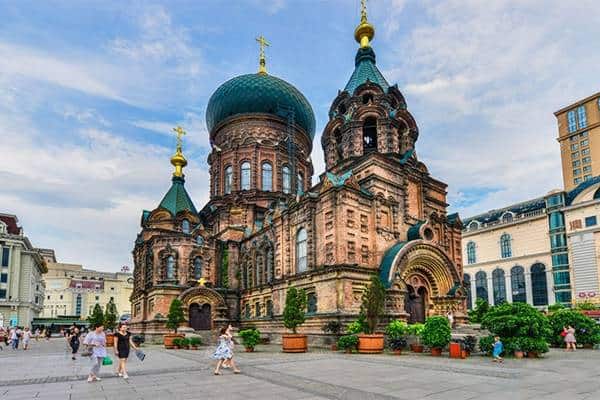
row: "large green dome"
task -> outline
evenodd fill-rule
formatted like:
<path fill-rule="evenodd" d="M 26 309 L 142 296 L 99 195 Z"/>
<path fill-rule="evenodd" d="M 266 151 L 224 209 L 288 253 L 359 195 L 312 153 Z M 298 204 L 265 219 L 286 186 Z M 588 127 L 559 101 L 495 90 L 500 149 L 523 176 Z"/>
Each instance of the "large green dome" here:
<path fill-rule="evenodd" d="M 304 95 L 293 86 L 285 81 L 271 75 L 258 73 L 238 76 L 224 83 L 214 92 L 209 101 L 206 112 L 207 130 L 212 131 L 215 126 L 230 116 L 255 113 L 267 113 L 277 115 L 280 106 L 291 108 L 294 112 L 295 122 L 307 132 L 311 139 L 313 139 L 315 130 L 315 120 L 313 110 Z"/>

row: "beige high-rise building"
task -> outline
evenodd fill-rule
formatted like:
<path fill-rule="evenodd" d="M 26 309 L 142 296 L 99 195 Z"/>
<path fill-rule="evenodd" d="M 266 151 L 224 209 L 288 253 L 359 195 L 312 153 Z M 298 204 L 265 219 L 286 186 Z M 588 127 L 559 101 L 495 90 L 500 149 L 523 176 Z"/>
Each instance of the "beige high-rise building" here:
<path fill-rule="evenodd" d="M 600 175 L 600 91 L 584 99 L 563 108 L 554 113 L 557 119 L 559 135 L 558 140 L 560 144 L 564 185 L 565 191 L 570 191 L 583 182 L 590 179 L 594 176 Z"/>
<path fill-rule="evenodd" d="M 120 272 L 106 272 L 84 269 L 81 265 L 64 263 L 48 262 L 48 272 L 44 277 L 46 288 L 42 318 L 56 318 L 60 316 L 76 316 L 83 320 L 90 314 L 96 304 L 100 304 L 104 310 L 108 302 L 113 298 L 119 315 L 130 314 L 131 310 L 129 297 L 131 296 L 133 285 L 132 273 L 124 269 Z"/>

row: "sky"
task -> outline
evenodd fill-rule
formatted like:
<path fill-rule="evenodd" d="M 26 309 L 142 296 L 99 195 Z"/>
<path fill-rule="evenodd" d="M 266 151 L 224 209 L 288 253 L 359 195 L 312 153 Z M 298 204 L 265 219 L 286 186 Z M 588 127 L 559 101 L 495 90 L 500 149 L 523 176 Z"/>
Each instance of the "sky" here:
<path fill-rule="evenodd" d="M 352 33 L 359 19 L 359 0 L 344 0 L 62 1 L 0 1 L 0 212 L 15 213 L 34 246 L 55 249 L 58 260 L 112 272 L 132 263 L 131 253 L 143 210 L 155 208 L 169 188 L 172 166 L 168 163 L 176 142 L 170 128 L 180 123 L 185 129 L 186 187 L 199 210 L 208 199 L 207 155 L 210 150 L 204 116 L 207 101 L 220 84 L 236 75 L 258 71 L 258 48 L 255 38 L 262 33 L 269 41 L 267 64 L 269 72 L 293 84 L 309 99 L 318 121 L 312 156 L 317 177 L 324 169 L 320 137 L 331 103 L 352 73 L 356 48 Z M 416 152 L 434 177 L 448 183 L 448 208 L 464 217 L 542 195 L 562 185 L 556 121 L 552 112 L 600 90 L 600 9 L 594 0 L 563 1 L 559 0 L 369 0 L 369 19 L 377 29 L 373 44 L 380 70 L 390 83 L 397 83 L 420 129 Z"/>

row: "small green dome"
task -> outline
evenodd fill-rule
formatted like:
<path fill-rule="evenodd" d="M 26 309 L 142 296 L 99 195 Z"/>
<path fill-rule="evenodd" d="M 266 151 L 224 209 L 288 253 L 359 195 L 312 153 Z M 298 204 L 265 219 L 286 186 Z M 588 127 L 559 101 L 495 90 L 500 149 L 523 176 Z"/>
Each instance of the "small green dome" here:
<path fill-rule="evenodd" d="M 309 103 L 302 93 L 293 86 L 285 81 L 271 75 L 258 73 L 238 76 L 224 83 L 214 92 L 209 101 L 206 112 L 206 119 L 208 130 L 212 131 L 215 126 L 230 116 L 257 113 L 267 113 L 282 116 L 277 112 L 280 106 L 290 108 L 294 111 L 295 122 L 306 131 L 312 141 L 315 130 L 315 119 L 313 111 Z"/>

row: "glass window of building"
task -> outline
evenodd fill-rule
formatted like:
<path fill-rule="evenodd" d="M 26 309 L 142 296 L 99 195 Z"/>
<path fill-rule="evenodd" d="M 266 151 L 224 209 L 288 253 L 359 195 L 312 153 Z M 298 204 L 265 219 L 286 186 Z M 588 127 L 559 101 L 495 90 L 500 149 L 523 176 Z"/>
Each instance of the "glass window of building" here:
<path fill-rule="evenodd" d="M 501 268 L 497 268 L 493 271 L 492 276 L 493 289 L 494 303 L 496 305 L 506 301 L 506 293 L 505 274 L 504 270 L 500 269 Z"/>
<path fill-rule="evenodd" d="M 0 276 L 0 283 L 7 283 L 8 281 L 8 273 L 1 273 Z"/>
<path fill-rule="evenodd" d="M 8 267 L 9 265 L 10 252 L 10 248 L 6 247 L 3 247 L 2 249 L 1 266 L 4 267 Z"/>
<path fill-rule="evenodd" d="M 261 178 L 262 184 L 262 190 L 265 191 L 272 191 L 273 186 L 272 181 L 272 166 L 271 164 L 267 162 L 263 162 L 262 167 L 262 174 Z"/>
<path fill-rule="evenodd" d="M 232 166 L 228 166 L 225 168 L 224 181 L 224 190 L 225 194 L 230 194 L 232 189 L 233 171 L 233 170 Z"/>
<path fill-rule="evenodd" d="M 572 142 L 574 142 L 578 140 L 578 135 L 573 135 L 575 136 L 572 136 L 568 139 Z"/>
<path fill-rule="evenodd" d="M 582 105 L 577 108 L 577 112 L 578 126 L 579 129 L 587 127 L 587 119 L 586 114 L 585 105 Z"/>
<path fill-rule="evenodd" d="M 513 221 L 513 217 L 512 213 L 508 212 L 504 214 L 503 213 L 502 220 L 504 223 L 508 223 Z"/>
<path fill-rule="evenodd" d="M 307 232 L 303 227 L 297 232 L 296 245 L 297 267 L 297 272 L 299 273 L 303 272 L 307 270 Z"/>
<path fill-rule="evenodd" d="M 166 271 L 166 279 L 174 279 L 175 275 L 175 260 L 173 256 L 168 256 L 167 260 Z"/>
<path fill-rule="evenodd" d="M 511 237 L 507 234 L 503 234 L 500 239 L 501 255 L 502 258 L 507 258 L 512 257 L 511 241 Z"/>
<path fill-rule="evenodd" d="M 297 194 L 299 195 L 303 195 L 304 191 L 304 178 L 302 173 L 298 173 L 297 180 Z"/>
<path fill-rule="evenodd" d="M 490 301 L 488 299 L 487 276 L 485 272 L 483 271 L 478 271 L 475 276 L 476 284 L 476 295 L 477 299 L 482 299 L 486 301 Z"/>
<path fill-rule="evenodd" d="M 574 179 L 574 184 L 576 184 L 576 185 L 582 182 L 582 178 L 579 177 Z"/>
<path fill-rule="evenodd" d="M 476 263 L 476 252 L 475 243 L 471 241 L 467 243 L 467 262 L 468 264 L 472 264 Z"/>
<path fill-rule="evenodd" d="M 585 139 L 580 142 L 580 146 L 585 147 L 583 146 L 588 146 L 589 144 L 589 139 Z"/>
<path fill-rule="evenodd" d="M 545 265 L 540 263 L 535 263 L 531 268 L 532 293 L 534 306 L 543 306 L 548 304 L 548 296 L 547 279 Z"/>
<path fill-rule="evenodd" d="M 470 275 L 465 273 L 463 276 L 464 287 L 466 291 L 467 297 L 467 305 L 468 309 L 472 309 L 472 299 L 471 284 L 471 280 Z"/>
<path fill-rule="evenodd" d="M 549 215 L 550 225 L 550 229 L 555 229 L 564 227 L 564 217 L 562 213 L 560 212 L 553 212 Z"/>
<path fill-rule="evenodd" d="M 471 230 L 475 230 L 479 228 L 479 223 L 477 221 L 473 221 L 468 225 L 468 229 Z"/>
<path fill-rule="evenodd" d="M 587 136 L 589 135 L 588 131 L 583 131 L 585 132 L 582 132 L 579 136 L 583 138 L 589 137 Z"/>
<path fill-rule="evenodd" d="M 586 181 L 592 178 L 592 177 L 591 173 L 590 175 L 584 175 L 584 181 Z"/>
<path fill-rule="evenodd" d="M 513 302 L 520 302 L 527 303 L 526 294 L 525 279 L 524 270 L 522 266 L 516 266 L 511 269 L 511 276 L 512 298 Z"/>
<path fill-rule="evenodd" d="M 574 169 L 573 171 L 573 175 L 576 176 L 580 175 L 581 173 L 581 169 Z"/>
<path fill-rule="evenodd" d="M 572 159 L 576 159 L 579 158 L 580 154 L 579 152 L 575 152 L 571 154 Z"/>
<path fill-rule="evenodd" d="M 575 168 L 580 166 L 580 161 L 578 160 L 572 162 L 572 167 L 574 167 Z"/>
<path fill-rule="evenodd" d="M 198 280 L 199 279 L 202 277 L 202 261 L 200 257 L 195 257 L 193 265 L 193 273 L 194 279 Z"/>
<path fill-rule="evenodd" d="M 581 154 L 584 156 L 589 155 L 590 151 L 590 149 L 588 148 L 584 149 L 582 149 Z"/>
<path fill-rule="evenodd" d="M 597 225 L 597 217 L 595 216 L 590 216 L 585 218 L 585 226 L 588 227 Z"/>
<path fill-rule="evenodd" d="M 240 173 L 241 179 L 240 191 L 241 190 L 250 190 L 251 172 L 251 167 L 250 162 L 245 161 L 241 165 L 241 169 L 240 167 L 241 175 Z"/>
<path fill-rule="evenodd" d="M 575 111 L 570 111 L 567 113 L 568 127 L 568 131 L 571 132 L 575 132 L 577 129 L 577 124 L 576 120 Z"/>
<path fill-rule="evenodd" d="M 291 191 L 291 172 L 289 167 L 285 165 L 282 169 L 282 190 L 285 194 L 289 194 Z"/>
<path fill-rule="evenodd" d="M 591 166 L 584 166 L 583 168 L 583 172 L 586 173 L 591 172 Z"/>
<path fill-rule="evenodd" d="M 312 314 L 316 313 L 317 311 L 317 297 L 315 293 L 309 293 L 307 296 L 307 313 Z"/>
<path fill-rule="evenodd" d="M 578 143 L 575 143 L 571 144 L 571 150 L 574 151 L 578 150 L 579 146 L 579 144 Z"/>
<path fill-rule="evenodd" d="M 181 224 L 182 232 L 188 234 L 190 231 L 190 224 L 188 220 L 186 219 L 184 219 Z"/>
<path fill-rule="evenodd" d="M 582 163 L 587 164 L 591 162 L 591 158 L 588 156 L 587 157 L 583 157 L 582 159 Z"/>

